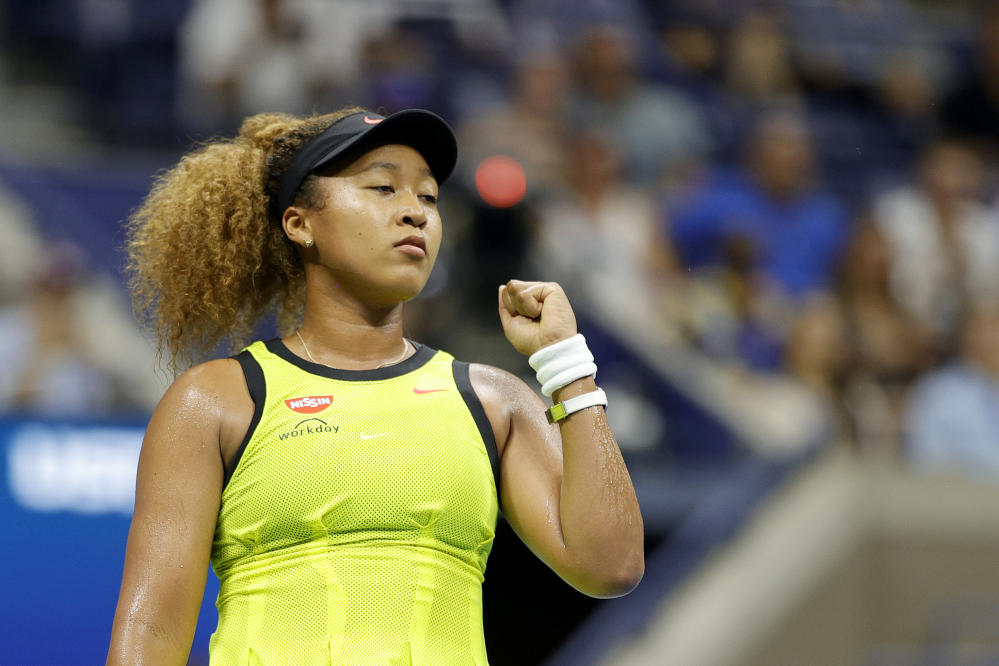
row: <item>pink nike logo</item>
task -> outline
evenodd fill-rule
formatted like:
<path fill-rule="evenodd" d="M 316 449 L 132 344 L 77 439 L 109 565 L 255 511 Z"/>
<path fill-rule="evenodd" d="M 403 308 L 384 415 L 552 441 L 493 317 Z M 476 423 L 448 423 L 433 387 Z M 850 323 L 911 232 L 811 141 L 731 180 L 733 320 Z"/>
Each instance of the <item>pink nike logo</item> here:
<path fill-rule="evenodd" d="M 413 392 L 417 394 L 427 394 L 437 392 L 447 391 L 448 389 L 444 388 L 436 389 L 422 389 L 414 387 Z"/>
<path fill-rule="evenodd" d="M 364 116 L 363 120 L 366 124 L 373 125 L 379 124 L 384 119 L 378 118 L 371 118 L 367 116 Z"/>

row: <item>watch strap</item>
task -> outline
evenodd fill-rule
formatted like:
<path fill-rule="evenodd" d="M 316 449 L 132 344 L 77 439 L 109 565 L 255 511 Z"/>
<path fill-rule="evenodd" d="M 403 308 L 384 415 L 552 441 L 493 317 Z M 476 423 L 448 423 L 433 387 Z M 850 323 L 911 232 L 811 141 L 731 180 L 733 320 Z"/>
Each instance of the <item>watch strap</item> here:
<path fill-rule="evenodd" d="M 608 404 L 606 393 L 601 389 L 597 388 L 595 391 L 589 392 L 555 404 L 545 412 L 549 423 L 557 423 L 563 420 L 573 413 L 592 406 L 605 406 Z"/>

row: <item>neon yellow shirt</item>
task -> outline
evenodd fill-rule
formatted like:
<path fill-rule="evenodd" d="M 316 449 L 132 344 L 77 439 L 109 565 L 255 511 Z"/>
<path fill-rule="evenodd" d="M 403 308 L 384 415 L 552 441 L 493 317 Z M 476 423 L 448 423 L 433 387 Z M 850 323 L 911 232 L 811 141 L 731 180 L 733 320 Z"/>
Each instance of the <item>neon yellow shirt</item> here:
<path fill-rule="evenodd" d="M 211 665 L 344 664 L 487 665 L 482 624 L 481 583 L 494 536 L 498 506 L 495 480 L 495 442 L 485 414 L 468 380 L 468 365 L 420 344 L 413 356 L 394 366 L 368 371 L 336 370 L 299 359 L 279 340 L 253 343 L 239 355 L 256 408 L 250 429 L 224 488 L 211 559 L 222 586 L 218 597 L 219 625 L 210 642 Z"/>

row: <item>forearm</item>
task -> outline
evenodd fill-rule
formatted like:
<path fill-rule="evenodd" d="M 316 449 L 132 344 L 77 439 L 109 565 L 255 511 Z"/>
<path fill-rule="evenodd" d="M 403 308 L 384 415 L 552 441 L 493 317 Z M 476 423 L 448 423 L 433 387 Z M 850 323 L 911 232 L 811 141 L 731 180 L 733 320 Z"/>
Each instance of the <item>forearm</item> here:
<path fill-rule="evenodd" d="M 560 439 L 544 421 L 540 401 L 533 395 L 503 406 L 513 416 L 503 453 L 503 470 L 506 475 L 504 509 L 525 540 L 568 583 L 590 596 L 609 597 L 625 594 L 637 584 L 644 571 L 644 541 L 642 520 L 631 480 L 601 407 L 584 408 L 559 421 Z M 511 281 L 499 288 L 499 312 L 505 334 L 516 349 L 527 356 L 546 395 L 550 392 L 555 403 L 595 390 L 593 358 L 578 331 L 575 316 L 563 290 L 556 283 Z M 531 389 L 512 385 L 506 393 L 507 400 Z M 512 491 L 509 479 L 515 476 L 519 482 Z"/>
<path fill-rule="evenodd" d="M 137 666 L 154 664 L 158 666 L 175 664 L 181 666 L 188 663 L 190 648 L 189 644 L 185 647 L 164 639 L 144 629 L 137 629 L 130 632 L 119 641 L 112 642 L 107 661 L 107 666 Z"/>
<path fill-rule="evenodd" d="M 563 473 L 561 486 L 559 514 L 567 558 L 587 581 L 587 592 L 599 596 L 614 596 L 625 593 L 634 587 L 644 571 L 644 531 L 641 515 L 631 479 L 614 436 L 608 424 L 602 407 L 591 407 L 576 412 L 560 422 L 563 454 Z M 597 389 L 593 377 L 578 380 L 555 392 L 552 397 L 556 403 Z"/>
<path fill-rule="evenodd" d="M 144 617 L 137 613 L 129 614 L 125 617 L 116 617 L 112 633 L 112 637 L 106 665 L 135 666 L 145 664 L 168 665 L 173 664 L 182 665 L 187 663 L 193 636 L 180 635 L 162 624 Z"/>
<path fill-rule="evenodd" d="M 204 567 L 204 578 L 200 575 L 201 567 L 171 566 L 145 560 L 146 567 L 138 567 L 135 555 L 126 559 L 126 569 L 113 623 L 107 663 L 124 665 L 145 664 L 187 664 L 196 627 L 202 594 L 207 576 L 207 566 Z"/>

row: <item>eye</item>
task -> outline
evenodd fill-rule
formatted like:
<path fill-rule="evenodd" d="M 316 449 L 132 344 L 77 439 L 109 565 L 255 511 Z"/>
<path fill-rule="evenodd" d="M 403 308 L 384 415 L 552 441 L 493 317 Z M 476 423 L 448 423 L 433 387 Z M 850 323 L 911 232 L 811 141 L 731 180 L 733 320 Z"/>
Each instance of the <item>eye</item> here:
<path fill-rule="evenodd" d="M 395 192 L 394 187 L 390 185 L 380 185 L 378 186 L 374 186 L 370 188 L 376 191 L 386 194 L 390 194 Z"/>
<path fill-rule="evenodd" d="M 420 197 L 425 201 L 430 204 L 436 204 L 438 200 L 436 195 L 429 194 L 425 194 Z"/>

